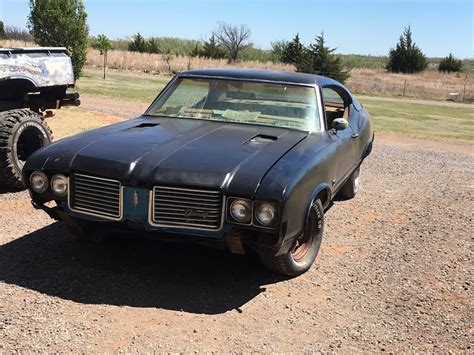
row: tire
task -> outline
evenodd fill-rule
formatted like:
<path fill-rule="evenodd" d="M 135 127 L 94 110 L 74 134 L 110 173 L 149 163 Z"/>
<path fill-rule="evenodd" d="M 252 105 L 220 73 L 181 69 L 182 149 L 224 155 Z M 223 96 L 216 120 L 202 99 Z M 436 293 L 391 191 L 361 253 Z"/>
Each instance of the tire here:
<path fill-rule="evenodd" d="M 359 185 L 359 183 L 360 165 L 351 175 L 339 192 L 339 195 L 344 198 L 349 199 L 354 198 L 358 191 Z"/>
<path fill-rule="evenodd" d="M 270 271 L 289 276 L 297 276 L 307 271 L 311 266 L 315 260 L 318 254 L 322 240 L 324 228 L 324 210 L 320 200 L 316 200 L 311 207 L 310 214 L 304 232 L 295 242 L 292 248 L 286 254 L 275 256 L 271 249 L 262 249 L 259 253 L 262 264 Z"/>
<path fill-rule="evenodd" d="M 25 187 L 22 178 L 22 168 L 27 158 L 36 150 L 51 143 L 52 139 L 52 133 L 50 128 L 39 114 L 28 109 L 20 109 L 0 112 L 0 185 L 10 188 L 22 189 Z"/>

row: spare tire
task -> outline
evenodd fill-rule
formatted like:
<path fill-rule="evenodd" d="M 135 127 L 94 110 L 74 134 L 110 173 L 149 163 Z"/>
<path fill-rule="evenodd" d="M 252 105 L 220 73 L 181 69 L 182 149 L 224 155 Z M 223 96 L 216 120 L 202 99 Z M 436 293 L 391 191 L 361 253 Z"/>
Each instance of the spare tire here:
<path fill-rule="evenodd" d="M 25 187 L 22 179 L 22 169 L 25 162 L 32 153 L 38 149 L 51 143 L 53 134 L 41 115 L 28 109 L 8 110 L 0 113 L 0 185 L 4 187 L 22 189 Z"/>

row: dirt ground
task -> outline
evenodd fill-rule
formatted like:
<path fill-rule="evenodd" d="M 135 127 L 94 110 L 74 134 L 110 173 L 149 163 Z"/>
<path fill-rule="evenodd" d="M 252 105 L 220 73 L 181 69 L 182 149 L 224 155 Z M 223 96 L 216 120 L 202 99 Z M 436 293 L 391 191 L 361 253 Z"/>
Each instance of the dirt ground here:
<path fill-rule="evenodd" d="M 1 191 L 0 201 L 0 352 L 124 352 L 131 353 L 160 351 L 267 352 L 336 351 L 340 352 L 461 351 L 470 352 L 473 341 L 473 278 L 474 144 L 411 139 L 400 136 L 385 134 L 376 136 L 373 153 L 362 166 L 362 187 L 355 199 L 347 201 L 337 200 L 327 212 L 325 235 L 318 259 L 310 271 L 295 279 L 287 279 L 267 273 L 254 258 L 187 244 L 167 244 L 146 240 L 116 240 L 97 245 L 76 242 L 67 232 L 62 224 L 51 220 L 42 212 L 31 208 L 28 193 Z M 103 99 L 83 100 L 83 108 L 61 111 L 50 123 L 58 138 L 78 129 L 87 129 L 140 113 L 133 105 L 117 102 L 105 104 Z M 69 120 L 66 129 L 60 123 L 61 118 Z"/>

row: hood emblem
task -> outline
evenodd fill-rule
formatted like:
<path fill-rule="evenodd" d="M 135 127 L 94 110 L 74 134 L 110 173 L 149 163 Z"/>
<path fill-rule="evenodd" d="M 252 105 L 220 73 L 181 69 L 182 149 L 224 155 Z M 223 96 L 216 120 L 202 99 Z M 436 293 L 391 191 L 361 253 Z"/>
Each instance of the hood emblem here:
<path fill-rule="evenodd" d="M 139 196 L 137 192 L 138 191 L 134 191 L 132 201 L 134 206 L 136 207 L 139 203 Z"/>

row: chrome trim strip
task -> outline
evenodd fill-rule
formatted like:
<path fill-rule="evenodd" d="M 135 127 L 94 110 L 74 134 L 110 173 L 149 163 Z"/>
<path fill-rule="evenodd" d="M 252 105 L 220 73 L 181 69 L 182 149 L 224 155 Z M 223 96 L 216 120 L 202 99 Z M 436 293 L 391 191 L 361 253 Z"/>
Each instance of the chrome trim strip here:
<path fill-rule="evenodd" d="M 326 126 L 325 112 L 323 112 L 323 106 L 324 104 L 322 100 L 320 89 L 319 85 L 318 87 L 315 88 L 316 93 L 316 97 L 317 101 L 320 124 L 320 126 L 319 130 L 315 130 L 315 132 L 323 132 L 327 130 L 325 128 Z"/>
<path fill-rule="evenodd" d="M 219 80 L 236 81 L 251 82 L 292 86 L 313 88 L 316 92 L 316 97 L 320 119 L 320 128 L 317 130 L 311 130 L 286 127 L 278 127 L 291 130 L 295 130 L 309 132 L 324 132 L 324 121 L 325 121 L 323 113 L 321 96 L 319 91 L 321 87 L 319 84 L 313 83 L 304 83 L 290 82 L 275 80 L 264 79 L 246 78 L 240 78 L 228 76 L 201 75 L 189 73 L 177 73 L 162 90 L 143 114 L 154 117 L 158 117 L 161 115 L 156 115 L 149 113 L 155 104 L 172 86 L 177 80 L 185 78 L 194 79 L 206 79 L 210 80 L 212 79 Z M 221 121 L 213 120 L 190 117 L 186 117 L 186 119 L 190 119 L 212 121 L 223 122 Z M 269 127 L 276 127 L 278 126 L 274 126 L 262 124 L 251 124 L 253 125 Z M 249 123 L 237 122 L 229 122 L 224 123 L 245 124 L 249 125 Z"/>
<path fill-rule="evenodd" d="M 104 219 L 116 221 L 121 221 L 123 217 L 123 193 L 124 187 L 119 180 L 108 179 L 82 174 L 72 174 L 78 176 L 82 176 L 88 178 L 112 182 L 119 184 L 119 202 L 118 200 L 119 208 L 119 216 L 112 216 L 109 214 L 103 214 L 99 213 L 95 210 L 85 208 L 77 209 L 72 207 L 71 202 L 71 189 L 70 178 L 71 177 L 67 176 L 68 182 L 67 205 L 70 210 L 77 213 L 97 217 Z"/>
<path fill-rule="evenodd" d="M 154 222 L 155 210 L 155 189 L 159 188 L 160 189 L 177 190 L 193 192 L 207 192 L 215 194 L 221 194 L 221 192 L 213 190 L 213 191 L 190 189 L 182 188 L 178 188 L 159 186 L 154 186 L 149 193 L 149 201 L 148 222 L 151 226 L 158 227 L 170 228 L 181 229 L 196 230 L 209 231 L 221 231 L 224 224 L 224 216 L 226 203 L 226 199 L 225 195 L 222 195 L 222 199 L 221 218 L 220 225 L 216 228 L 206 227 L 202 227 L 197 224 L 200 227 L 192 227 L 197 225 L 195 224 L 188 226 L 184 225 L 164 224 Z"/>

